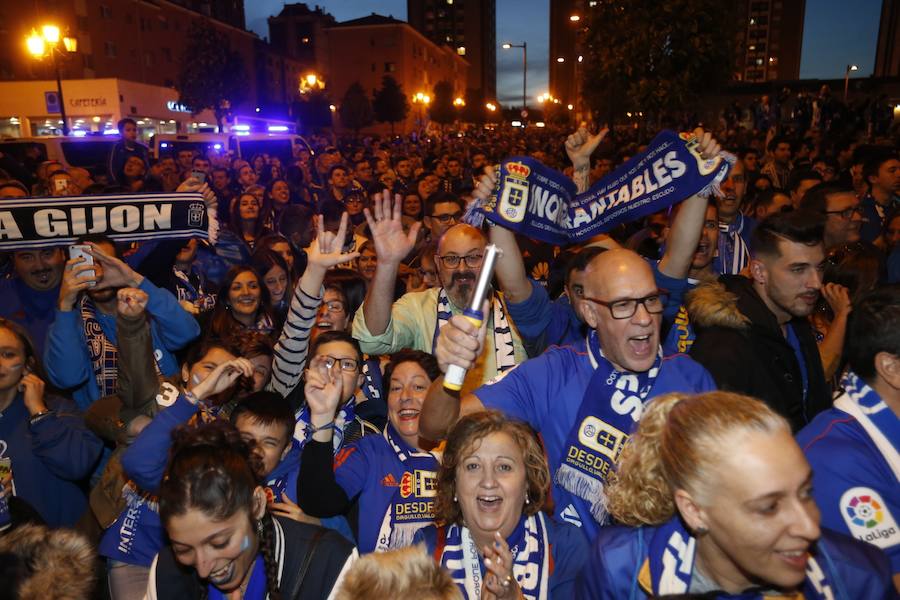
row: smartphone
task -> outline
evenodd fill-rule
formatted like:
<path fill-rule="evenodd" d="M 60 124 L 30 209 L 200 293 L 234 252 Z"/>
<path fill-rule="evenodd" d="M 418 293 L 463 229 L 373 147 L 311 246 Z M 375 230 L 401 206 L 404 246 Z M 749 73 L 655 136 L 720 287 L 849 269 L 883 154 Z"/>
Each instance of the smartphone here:
<path fill-rule="evenodd" d="M 69 253 L 70 259 L 74 259 L 80 257 L 84 258 L 84 264 L 90 265 L 94 265 L 93 257 L 86 251 L 90 249 L 90 246 L 83 244 L 77 244 L 69 247 Z M 79 276 L 79 278 L 94 278 L 96 273 L 94 269 L 84 271 Z M 91 282 L 90 287 L 95 286 L 97 282 Z"/>
<path fill-rule="evenodd" d="M 205 182 L 206 178 L 206 173 L 202 171 L 196 170 L 192 170 L 191 173 L 191 177 L 197 180 L 202 183 Z"/>

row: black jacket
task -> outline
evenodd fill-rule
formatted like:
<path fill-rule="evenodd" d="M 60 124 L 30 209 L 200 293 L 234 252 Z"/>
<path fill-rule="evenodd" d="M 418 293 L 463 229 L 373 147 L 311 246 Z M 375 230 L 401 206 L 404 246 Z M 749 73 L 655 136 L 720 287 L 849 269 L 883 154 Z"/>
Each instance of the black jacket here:
<path fill-rule="evenodd" d="M 334 531 L 280 517 L 274 517 L 275 535 L 275 553 L 279 558 L 279 578 L 282 597 L 286 600 L 320 600 L 328 597 L 337 583 L 344 570 L 356 556 L 356 551 L 351 543 Z M 204 597 L 202 593 L 205 583 L 198 578 L 195 570 L 181 565 L 175 558 L 170 547 L 166 546 L 162 549 L 151 567 L 146 598 L 150 600 L 166 600 L 170 599 L 189 600 Z M 314 545 L 314 551 L 308 565 L 304 564 Z M 301 581 L 300 573 L 306 573 Z"/>
<path fill-rule="evenodd" d="M 686 303 L 691 324 L 697 335 L 690 352 L 691 357 L 707 369 L 721 389 L 746 394 L 763 400 L 773 409 L 788 419 L 794 432 L 806 425 L 815 415 L 831 406 L 830 390 L 825 379 L 815 337 L 809 322 L 803 318 L 796 318 L 789 322 L 798 339 L 808 375 L 808 393 L 804 402 L 800 366 L 775 317 L 753 288 L 750 279 L 736 275 L 721 276 L 718 283 L 703 284 L 688 294 Z"/>

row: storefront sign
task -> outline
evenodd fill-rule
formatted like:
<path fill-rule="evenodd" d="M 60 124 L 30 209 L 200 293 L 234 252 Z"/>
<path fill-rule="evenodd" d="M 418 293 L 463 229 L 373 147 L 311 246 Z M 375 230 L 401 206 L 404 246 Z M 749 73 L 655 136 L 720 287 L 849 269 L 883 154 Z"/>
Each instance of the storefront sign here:
<path fill-rule="evenodd" d="M 169 101 L 165 104 L 170 111 L 174 112 L 191 113 L 190 109 L 184 105 L 175 101 Z"/>

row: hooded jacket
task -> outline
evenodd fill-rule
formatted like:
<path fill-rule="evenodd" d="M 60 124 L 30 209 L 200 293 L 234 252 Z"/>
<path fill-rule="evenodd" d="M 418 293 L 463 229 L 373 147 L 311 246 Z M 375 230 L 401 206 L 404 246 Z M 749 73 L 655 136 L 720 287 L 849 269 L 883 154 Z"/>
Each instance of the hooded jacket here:
<path fill-rule="evenodd" d="M 761 399 L 790 422 L 794 433 L 809 423 L 815 415 L 831 406 L 830 392 L 824 374 L 813 330 L 805 318 L 794 318 L 787 324 L 795 333 L 803 357 L 808 384 L 805 399 L 803 391 L 803 373 L 794 350 L 788 342 L 776 318 L 753 288 L 751 279 L 736 275 L 724 275 L 715 283 L 703 284 L 688 294 L 686 302 L 691 324 L 696 329 L 696 338 L 689 354 L 710 372 L 720 389 L 746 394 Z"/>

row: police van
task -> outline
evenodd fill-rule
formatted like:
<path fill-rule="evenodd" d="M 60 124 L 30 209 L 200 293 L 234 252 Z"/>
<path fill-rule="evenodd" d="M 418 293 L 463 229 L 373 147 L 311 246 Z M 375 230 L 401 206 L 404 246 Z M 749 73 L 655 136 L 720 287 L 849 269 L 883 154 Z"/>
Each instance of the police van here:
<path fill-rule="evenodd" d="M 313 154 L 312 146 L 301 136 L 292 134 L 254 133 L 198 133 L 194 134 L 157 134 L 151 140 L 151 155 L 157 158 L 162 155 L 170 154 L 176 157 L 180 150 L 190 150 L 206 156 L 223 155 L 227 154 L 247 160 L 258 154 L 266 154 L 279 157 L 284 165 L 290 164 L 297 150 L 305 150 Z"/>
<path fill-rule="evenodd" d="M 42 136 L 40 137 L 8 137 L 0 138 L 0 152 L 11 156 L 21 163 L 27 165 L 32 164 L 36 165 L 48 160 L 60 162 L 64 168 L 79 167 L 87 169 L 95 179 L 107 175 L 109 157 L 113 147 L 118 142 L 118 137 L 100 136 L 72 137 L 58 136 Z"/>

